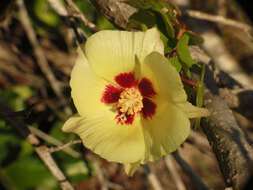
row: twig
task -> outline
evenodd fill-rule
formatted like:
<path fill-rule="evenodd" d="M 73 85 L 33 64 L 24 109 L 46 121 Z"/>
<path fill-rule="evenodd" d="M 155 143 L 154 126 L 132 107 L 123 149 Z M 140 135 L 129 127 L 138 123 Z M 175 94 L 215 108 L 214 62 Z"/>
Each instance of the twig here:
<path fill-rule="evenodd" d="M 124 190 L 124 188 L 120 185 L 115 183 L 109 182 L 111 181 L 106 181 L 107 184 L 110 189 L 120 190 Z"/>
<path fill-rule="evenodd" d="M 29 128 L 31 131 L 33 133 L 40 138 L 56 146 L 65 146 L 63 145 L 65 144 L 60 141 L 51 136 L 47 135 L 47 134 L 40 130 L 30 126 Z M 81 154 L 78 152 L 74 150 L 70 147 L 69 148 L 68 146 L 61 150 L 63 151 L 75 158 L 81 158 Z"/>
<path fill-rule="evenodd" d="M 77 140 L 64 144 L 60 141 L 51 136 L 47 135 L 47 134 L 40 130 L 30 126 L 29 128 L 31 131 L 31 132 L 35 134 L 40 138 L 51 144 L 55 145 L 56 147 L 49 148 L 48 151 L 52 153 L 53 152 L 61 150 L 73 157 L 77 158 L 81 158 L 82 156 L 82 154 L 72 149 L 70 146 L 77 143 L 81 143 L 81 140 Z M 113 185 L 114 189 L 124 189 L 119 187 L 122 187 L 109 181 L 108 181 L 104 178 L 102 170 L 99 168 L 98 164 L 88 157 L 87 158 L 92 164 L 94 168 L 102 187 L 106 190 L 110 187 L 112 188 Z"/>
<path fill-rule="evenodd" d="M 163 190 L 163 189 L 157 177 L 151 170 L 147 164 L 143 165 L 143 167 L 147 173 L 149 182 L 150 182 L 154 190 Z"/>
<path fill-rule="evenodd" d="M 49 148 L 50 153 L 54 153 L 54 152 L 62 150 L 67 148 L 72 145 L 80 143 L 82 143 L 82 141 L 80 140 L 73 140 L 75 141 L 71 141 L 63 145 Z"/>
<path fill-rule="evenodd" d="M 68 9 L 71 9 L 72 14 L 70 15 L 74 15 L 72 16 L 79 18 L 84 24 L 86 26 L 91 30 L 94 32 L 98 31 L 98 30 L 95 24 L 94 24 L 87 19 L 75 3 L 71 0 L 64 0 L 66 4 Z"/>
<path fill-rule="evenodd" d="M 75 33 L 76 39 L 78 42 L 79 43 L 83 43 L 86 39 L 88 36 L 84 31 L 79 28 L 79 25 L 74 18 L 76 17 L 72 14 L 72 9 L 68 8 L 68 11 L 62 3 L 62 1 L 58 0 L 47 0 L 47 1 L 49 4 L 60 17 L 63 18 L 63 19 L 69 27 L 73 29 L 74 33 Z M 89 25 L 91 23 L 86 19 L 87 22 L 85 24 L 84 22 L 84 26 L 88 21 Z M 89 27 L 87 25 L 85 26 Z M 83 16 L 85 19 L 84 15 Z M 80 14 L 82 14 L 81 12 Z"/>
<path fill-rule="evenodd" d="M 34 53 L 38 64 L 40 68 L 48 80 L 52 88 L 57 96 L 60 100 L 61 104 L 65 105 L 65 101 L 64 97 L 61 92 L 61 84 L 55 77 L 48 63 L 41 47 L 36 36 L 36 34 L 32 27 L 31 23 L 30 23 L 27 11 L 23 0 L 16 0 L 19 9 L 18 14 L 19 12 L 19 18 L 26 32 L 28 38 L 33 48 Z M 71 109 L 69 107 L 65 107 L 65 111 L 67 115 L 71 115 L 72 113 Z"/>
<path fill-rule="evenodd" d="M 173 180 L 175 183 L 178 190 L 186 190 L 186 188 L 181 178 L 176 169 L 172 159 L 171 160 L 171 155 L 167 155 L 166 157 L 165 155 L 164 161 L 165 159 L 165 163 L 173 179 Z"/>
<path fill-rule="evenodd" d="M 192 169 L 185 161 L 180 155 L 178 151 L 173 152 L 172 154 L 174 158 L 182 169 L 188 176 L 189 177 L 196 188 L 196 189 L 201 190 L 208 190 L 208 187 L 203 183 L 201 179 Z"/>
<path fill-rule="evenodd" d="M 101 187 L 102 190 L 108 190 L 108 184 L 105 182 L 107 181 L 104 177 L 103 172 L 99 166 L 97 161 L 95 160 L 96 161 L 92 161 L 93 166 L 96 174 L 97 174 L 98 180 L 100 181 Z"/>
<path fill-rule="evenodd" d="M 4 113 L 8 112 L 12 112 L 12 111 L 1 99 L 0 102 L 0 117 L 2 118 L 8 123 L 12 126 L 19 131 L 20 134 L 24 136 L 24 137 L 34 148 L 36 152 L 58 182 L 63 190 L 74 190 L 74 189 L 63 173 L 57 165 L 56 163 L 49 152 L 48 147 L 44 145 L 41 145 L 39 139 L 33 134 L 30 131 L 24 122 L 19 118 L 6 117 Z"/>
<path fill-rule="evenodd" d="M 192 10 L 186 10 L 186 14 L 191 17 L 196 18 L 202 20 L 204 20 L 219 23 L 225 25 L 227 25 L 235 27 L 244 30 L 249 36 L 251 40 L 252 38 L 252 37 L 250 33 L 253 31 L 253 27 L 247 24 L 227 18 L 224 17 L 219 15 L 213 15 L 198 11 Z"/>

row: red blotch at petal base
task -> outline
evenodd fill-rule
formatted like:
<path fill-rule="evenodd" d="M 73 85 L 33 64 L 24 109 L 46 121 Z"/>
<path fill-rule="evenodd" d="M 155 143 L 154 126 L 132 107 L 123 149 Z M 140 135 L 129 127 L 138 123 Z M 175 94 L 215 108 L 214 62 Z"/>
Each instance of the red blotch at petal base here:
<path fill-rule="evenodd" d="M 113 86 L 114 85 L 107 85 L 101 99 L 102 102 L 110 104 L 110 103 L 114 103 L 118 102 L 118 101 L 120 97 L 120 93 L 124 90 L 122 88 L 118 88 Z"/>
<path fill-rule="evenodd" d="M 122 73 L 116 76 L 115 79 L 115 80 L 121 87 L 126 88 L 130 88 L 136 86 L 138 82 L 137 81 L 135 78 L 134 73 L 130 72 L 128 73 Z"/>
<path fill-rule="evenodd" d="M 156 93 L 150 80 L 146 78 L 142 78 L 138 86 L 139 89 L 142 95 L 142 96 L 147 97 L 151 97 L 156 95 Z"/>
<path fill-rule="evenodd" d="M 142 114 L 144 118 L 144 119 L 151 118 L 153 118 L 151 117 L 155 114 L 156 108 L 156 104 L 148 98 L 143 98 L 143 102 L 142 100 L 143 104 Z"/>

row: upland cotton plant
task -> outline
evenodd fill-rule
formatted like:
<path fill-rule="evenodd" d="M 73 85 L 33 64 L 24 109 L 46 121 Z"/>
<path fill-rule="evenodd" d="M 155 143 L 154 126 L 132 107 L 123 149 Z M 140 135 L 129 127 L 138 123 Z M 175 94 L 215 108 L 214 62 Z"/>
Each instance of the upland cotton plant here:
<path fill-rule="evenodd" d="M 63 131 L 76 133 L 81 138 L 83 143 L 86 147 L 107 160 L 124 164 L 126 172 L 131 176 L 140 164 L 159 159 L 164 155 L 168 154 L 176 150 L 185 140 L 189 136 L 190 124 L 189 118 L 206 116 L 210 113 L 205 109 L 196 107 L 187 101 L 187 96 L 185 92 L 179 75 L 175 69 L 164 56 L 164 47 L 157 29 L 153 28 L 143 32 L 109 31 L 100 31 L 89 37 L 84 47 L 78 49 L 78 56 L 75 65 L 71 74 L 70 87 L 71 85 L 71 95 L 78 113 L 67 120 L 63 127 Z"/>

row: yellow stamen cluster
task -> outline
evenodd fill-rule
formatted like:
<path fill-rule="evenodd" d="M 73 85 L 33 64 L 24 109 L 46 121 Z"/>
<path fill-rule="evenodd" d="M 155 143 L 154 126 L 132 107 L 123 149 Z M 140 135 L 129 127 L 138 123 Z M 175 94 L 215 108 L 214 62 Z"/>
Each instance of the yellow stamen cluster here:
<path fill-rule="evenodd" d="M 120 94 L 120 98 L 118 102 L 117 107 L 121 113 L 119 117 L 118 117 L 121 121 L 125 121 L 127 120 L 126 115 L 133 115 L 136 113 L 137 113 L 142 110 L 143 106 L 142 100 L 143 98 L 141 94 L 138 89 L 134 88 L 127 88 Z"/>

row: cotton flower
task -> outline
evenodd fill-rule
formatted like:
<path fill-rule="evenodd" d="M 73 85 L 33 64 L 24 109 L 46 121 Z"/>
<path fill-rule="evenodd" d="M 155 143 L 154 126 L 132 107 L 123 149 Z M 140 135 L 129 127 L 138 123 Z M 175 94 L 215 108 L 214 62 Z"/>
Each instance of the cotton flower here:
<path fill-rule="evenodd" d="M 63 131 L 76 133 L 81 138 L 83 143 L 86 147 L 107 160 L 125 164 L 126 173 L 133 174 L 140 164 L 159 159 L 164 155 L 168 154 L 176 150 L 185 140 L 189 136 L 190 124 L 189 118 L 206 116 L 210 113 L 205 109 L 196 107 L 187 101 L 187 96 L 185 92 L 179 75 L 176 70 L 163 55 L 164 49 L 158 30 L 154 28 L 143 32 L 109 31 L 102 31 L 95 34 L 90 37 L 83 48 L 78 48 L 78 56 L 72 72 L 70 81 L 71 93 L 78 115 L 73 116 L 67 120 L 63 127 Z"/>

